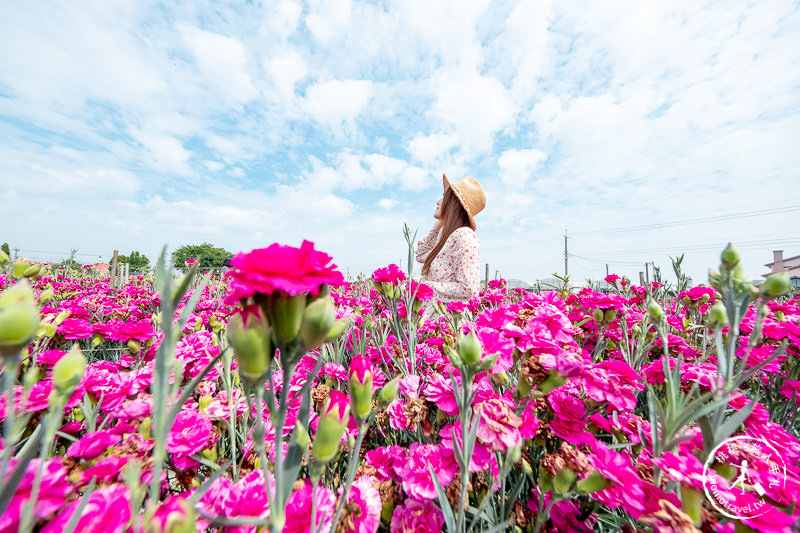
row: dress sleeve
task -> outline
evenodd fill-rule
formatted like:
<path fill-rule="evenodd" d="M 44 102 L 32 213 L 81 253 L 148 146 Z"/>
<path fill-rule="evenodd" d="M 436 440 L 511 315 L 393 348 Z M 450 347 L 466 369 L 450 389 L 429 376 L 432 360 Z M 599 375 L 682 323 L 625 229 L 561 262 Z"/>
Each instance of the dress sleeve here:
<path fill-rule="evenodd" d="M 435 247 L 440 232 L 440 228 L 432 228 L 427 236 L 417 242 L 416 257 L 416 261 L 420 263 L 424 263 L 429 253 Z"/>
<path fill-rule="evenodd" d="M 480 289 L 480 247 L 479 240 L 474 231 L 468 229 L 464 230 L 458 230 L 450 236 L 454 239 L 453 258 L 455 269 L 455 281 L 424 281 L 436 291 L 438 297 L 448 300 L 467 300 L 478 293 Z"/>

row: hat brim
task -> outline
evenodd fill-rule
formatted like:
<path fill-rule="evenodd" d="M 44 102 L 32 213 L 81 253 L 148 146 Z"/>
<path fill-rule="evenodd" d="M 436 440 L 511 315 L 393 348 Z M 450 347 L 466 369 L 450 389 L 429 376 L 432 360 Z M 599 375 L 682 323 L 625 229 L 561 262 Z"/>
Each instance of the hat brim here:
<path fill-rule="evenodd" d="M 468 216 L 470 228 L 474 231 L 476 230 L 476 224 L 472 214 L 470 213 L 470 209 L 465 201 L 461 192 L 458 188 L 453 186 L 445 174 L 443 174 L 443 192 L 445 192 L 449 189 L 452 189 L 454 193 L 464 209 Z"/>

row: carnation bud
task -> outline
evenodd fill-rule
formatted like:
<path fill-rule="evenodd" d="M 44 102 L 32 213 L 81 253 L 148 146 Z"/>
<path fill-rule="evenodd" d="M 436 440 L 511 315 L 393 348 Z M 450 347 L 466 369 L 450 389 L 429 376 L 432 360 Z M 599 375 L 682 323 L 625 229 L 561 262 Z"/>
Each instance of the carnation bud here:
<path fill-rule="evenodd" d="M 499 353 L 495 353 L 485 357 L 478 366 L 478 371 L 485 371 L 489 370 L 493 368 L 499 356 Z"/>
<path fill-rule="evenodd" d="M 556 371 L 551 371 L 550 375 L 542 382 L 537 386 L 537 390 L 544 394 L 549 394 L 553 390 L 565 384 L 568 378 L 558 375 Z"/>
<path fill-rule="evenodd" d="M 603 310 L 599 308 L 595 308 L 593 312 L 593 317 L 594 321 L 598 323 L 602 323 L 604 320 L 604 314 Z"/>
<path fill-rule="evenodd" d="M 724 326 L 728 324 L 728 320 L 727 311 L 723 303 L 718 300 L 712 306 L 708 313 L 708 318 L 712 324 L 717 324 L 721 326 Z"/>
<path fill-rule="evenodd" d="M 92 339 L 92 340 L 91 344 L 93 348 L 95 348 L 101 344 L 103 342 L 104 338 L 103 336 L 99 334 L 95 334 Z"/>
<path fill-rule="evenodd" d="M 85 372 L 87 365 L 87 361 L 78 345 L 74 345 L 70 351 L 59 359 L 52 368 L 52 382 L 58 392 L 65 396 L 69 396 L 77 385 L 79 384 Z"/>
<path fill-rule="evenodd" d="M 297 337 L 299 332 L 303 313 L 306 307 L 307 301 L 307 295 L 303 293 L 296 295 L 289 295 L 283 292 L 277 291 L 271 295 L 269 307 L 270 309 L 269 320 L 273 328 L 273 332 L 276 343 L 280 340 L 287 342 Z"/>
<path fill-rule="evenodd" d="M 381 405 L 385 405 L 390 403 L 394 400 L 397 395 L 399 388 L 399 383 L 400 377 L 398 376 L 385 383 L 378 393 L 378 398 Z"/>
<path fill-rule="evenodd" d="M 445 345 L 444 348 L 445 353 L 449 360 L 452 365 L 457 368 L 460 368 L 462 364 L 462 361 L 458 353 L 452 347 Z"/>
<path fill-rule="evenodd" d="M 372 408 L 372 393 L 373 375 L 372 366 L 369 360 L 362 354 L 356 354 L 352 359 L 349 370 L 349 384 L 351 405 L 352 411 L 358 418 L 362 420 L 366 419 Z"/>
<path fill-rule="evenodd" d="M 312 451 L 316 460 L 324 464 L 330 462 L 338 452 L 340 442 L 348 423 L 350 412 L 350 405 L 349 398 L 342 391 L 332 390 L 326 402 L 320 417 L 314 440 Z"/>
<path fill-rule="evenodd" d="M 311 440 L 308 432 L 306 428 L 299 422 L 301 421 L 296 421 L 295 426 L 295 440 L 300 446 L 304 448 L 310 444 Z"/>
<path fill-rule="evenodd" d="M 694 522 L 694 524 L 698 527 L 702 525 L 702 510 L 704 497 L 700 491 L 685 484 L 681 484 L 681 508 Z"/>
<path fill-rule="evenodd" d="M 569 468 L 564 468 L 559 471 L 553 479 L 553 487 L 556 493 L 560 495 L 565 495 L 571 492 L 573 484 L 577 477 L 576 473 Z"/>
<path fill-rule="evenodd" d="M 721 255 L 721 259 L 722 265 L 728 269 L 728 270 L 732 270 L 740 261 L 740 256 L 738 252 L 732 245 L 733 244 L 729 242 L 727 246 L 723 251 Z"/>
<path fill-rule="evenodd" d="M 256 381 L 265 375 L 271 362 L 273 354 L 271 346 L 270 333 L 269 329 L 258 306 L 249 306 L 229 319 L 227 333 L 227 339 L 233 350 L 237 360 L 239 374 L 251 381 Z"/>
<path fill-rule="evenodd" d="M 127 343 L 127 345 L 128 349 L 131 354 L 138 354 L 141 349 L 141 343 L 139 340 L 135 339 L 130 339 Z"/>
<path fill-rule="evenodd" d="M 611 480 L 603 476 L 599 471 L 595 470 L 589 475 L 578 481 L 577 485 L 577 489 L 584 494 L 588 494 L 606 489 L 612 484 Z"/>
<path fill-rule="evenodd" d="M 15 355 L 31 341 L 39 329 L 39 311 L 30 286 L 26 281 L 22 281 L 0 294 L 0 355 L 7 356 Z"/>
<path fill-rule="evenodd" d="M 665 315 L 663 308 L 652 298 L 648 300 L 647 307 L 647 311 L 650 317 L 656 322 L 661 322 Z"/>
<path fill-rule="evenodd" d="M 24 273 L 31 264 L 23 258 L 18 258 L 12 265 L 12 276 L 16 279 L 22 278 L 24 275 Z"/>
<path fill-rule="evenodd" d="M 300 330 L 300 338 L 307 349 L 313 349 L 319 346 L 326 338 L 333 327 L 336 317 L 335 307 L 330 297 L 325 297 L 315 301 L 306 307 L 305 311 L 303 312 Z"/>
<path fill-rule="evenodd" d="M 25 269 L 23 273 L 23 277 L 33 278 L 37 278 L 42 268 L 42 264 L 34 264 Z"/>
<path fill-rule="evenodd" d="M 456 344 L 459 356 L 463 362 L 469 366 L 473 366 L 480 360 L 482 352 L 482 348 L 479 340 L 473 331 L 470 331 L 468 335 L 460 337 Z"/>
<path fill-rule="evenodd" d="M 42 305 L 46 304 L 50 302 L 54 299 L 54 291 L 52 287 L 48 287 L 40 293 L 39 298 L 39 304 Z"/>
<path fill-rule="evenodd" d="M 707 303 L 710 299 L 710 295 L 706 293 L 707 294 L 703 294 L 700 300 L 700 303 L 703 304 Z"/>
<path fill-rule="evenodd" d="M 613 322 L 616 317 L 617 313 L 615 308 L 610 308 L 605 310 L 604 315 L 604 322 L 609 323 Z"/>
<path fill-rule="evenodd" d="M 732 273 L 733 278 L 737 281 L 744 282 L 749 281 L 745 274 L 744 268 L 740 262 L 733 268 Z"/>
<path fill-rule="evenodd" d="M 787 272 L 784 271 L 772 274 L 761 284 L 760 291 L 763 298 L 770 299 L 780 296 L 786 293 L 792 285 Z"/>
<path fill-rule="evenodd" d="M 351 324 L 351 320 L 346 318 L 335 319 L 333 326 L 329 332 L 325 340 L 330 341 L 334 340 L 340 336 L 347 328 Z"/>

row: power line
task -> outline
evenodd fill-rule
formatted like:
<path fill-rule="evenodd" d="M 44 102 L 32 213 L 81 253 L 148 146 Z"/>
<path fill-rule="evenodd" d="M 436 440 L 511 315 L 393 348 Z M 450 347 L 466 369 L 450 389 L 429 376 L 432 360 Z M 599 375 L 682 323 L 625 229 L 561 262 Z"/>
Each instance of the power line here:
<path fill-rule="evenodd" d="M 72 252 L 54 252 L 50 251 L 30 250 L 18 249 L 18 251 L 23 252 L 35 253 L 55 255 L 65 255 L 69 256 L 72 255 Z M 102 254 L 78 253 L 76 251 L 75 255 L 90 256 L 98 257 L 104 255 Z"/>
<path fill-rule="evenodd" d="M 626 227 L 614 228 L 572 233 L 572 236 L 582 236 L 606 234 L 645 230 L 680 225 L 685 225 L 737 219 L 796 211 L 800 210 L 800 205 L 795 205 L 776 208 L 752 211 L 697 218 L 680 220 L 668 222 Z"/>
<path fill-rule="evenodd" d="M 716 250 L 721 251 L 725 246 L 725 242 L 702 245 L 679 245 L 654 248 L 641 248 L 622 250 L 604 250 L 585 252 L 590 254 L 599 256 L 612 255 L 628 255 L 670 253 L 697 252 L 712 251 Z M 738 250 L 745 250 L 762 249 L 766 247 L 773 247 L 777 245 L 791 245 L 800 244 L 800 239 L 787 239 L 783 240 L 757 241 L 733 243 Z"/>

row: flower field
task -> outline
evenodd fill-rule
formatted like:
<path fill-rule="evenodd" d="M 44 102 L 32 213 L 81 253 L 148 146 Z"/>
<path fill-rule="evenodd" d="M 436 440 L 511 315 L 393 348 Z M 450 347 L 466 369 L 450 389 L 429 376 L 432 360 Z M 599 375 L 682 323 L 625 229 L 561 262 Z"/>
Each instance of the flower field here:
<path fill-rule="evenodd" d="M 132 276 L 127 284 L 112 288 L 110 279 L 48 272 L 47 267 L 4 260 L 0 277 L 0 350 L 3 360 L 0 532 L 167 532 L 212 531 L 237 532 L 640 531 L 797 531 L 800 526 L 800 420 L 796 414 L 800 384 L 800 298 L 787 295 L 788 281 L 778 274 L 756 288 L 742 274 L 735 249 L 727 247 L 707 286 L 688 287 L 675 260 L 676 286 L 657 281 L 642 287 L 609 275 L 614 291 L 557 288 L 540 293 L 512 290 L 496 279 L 471 302 L 434 303 L 430 289 L 393 265 L 376 270 L 368 281 L 347 283 L 329 256 L 305 242 L 298 248 L 277 245 L 236 255 L 226 275 L 202 275 L 196 262 L 179 275 L 168 274 L 163 256 L 153 277 Z"/>

